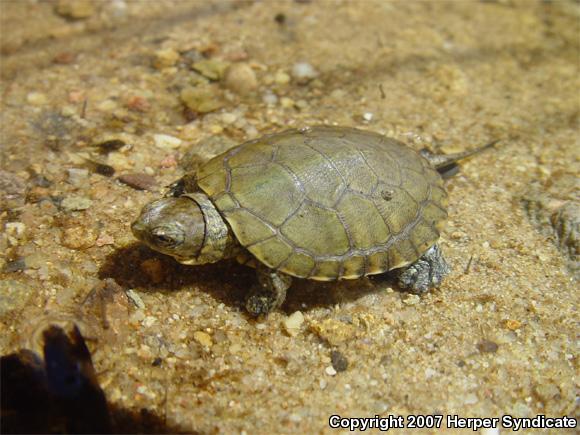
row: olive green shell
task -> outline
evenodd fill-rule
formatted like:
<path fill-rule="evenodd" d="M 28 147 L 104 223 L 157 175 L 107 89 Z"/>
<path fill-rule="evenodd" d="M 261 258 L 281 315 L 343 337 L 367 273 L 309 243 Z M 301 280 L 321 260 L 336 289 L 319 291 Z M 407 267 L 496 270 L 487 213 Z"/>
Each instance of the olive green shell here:
<path fill-rule="evenodd" d="M 415 261 L 438 240 L 440 231 L 447 217 L 446 206 L 447 195 L 440 176 L 423 157 L 400 142 L 381 135 L 351 128 L 319 126 L 265 136 L 237 146 L 207 162 L 197 173 L 198 187 L 206 193 L 229 224 L 240 244 L 266 266 L 293 276 L 318 280 L 352 279 L 405 266 Z"/>

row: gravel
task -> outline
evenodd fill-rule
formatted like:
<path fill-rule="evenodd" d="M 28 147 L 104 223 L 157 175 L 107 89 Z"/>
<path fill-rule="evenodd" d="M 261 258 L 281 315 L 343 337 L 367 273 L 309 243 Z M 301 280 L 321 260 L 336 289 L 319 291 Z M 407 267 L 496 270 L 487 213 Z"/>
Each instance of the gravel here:
<path fill-rule="evenodd" d="M 181 139 L 170 135 L 164 134 L 154 134 L 153 139 L 156 147 L 166 150 L 171 150 L 176 149 L 180 147 L 182 143 Z"/>
<path fill-rule="evenodd" d="M 91 207 L 93 203 L 92 199 L 82 196 L 70 196 L 66 197 L 61 201 L 60 206 L 63 210 L 68 212 L 75 211 L 80 211 L 85 210 Z"/>
<path fill-rule="evenodd" d="M 318 73 L 314 67 L 310 63 L 306 62 L 299 62 L 294 64 L 292 68 L 292 75 L 295 80 L 298 84 L 305 84 L 309 82 L 315 78 L 318 77 Z"/>
<path fill-rule="evenodd" d="M 236 93 L 242 95 L 248 95 L 257 89 L 258 84 L 255 72 L 247 63 L 237 63 L 231 65 L 227 70 L 225 74 L 224 83 L 227 88 Z"/>

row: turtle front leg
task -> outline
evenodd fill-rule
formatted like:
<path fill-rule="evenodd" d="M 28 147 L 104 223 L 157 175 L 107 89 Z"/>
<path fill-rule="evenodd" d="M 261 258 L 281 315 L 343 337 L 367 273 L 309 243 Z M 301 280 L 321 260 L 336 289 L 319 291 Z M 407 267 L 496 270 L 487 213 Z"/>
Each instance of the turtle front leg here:
<path fill-rule="evenodd" d="M 261 266 L 256 269 L 258 284 L 252 288 L 246 302 L 246 308 L 251 315 L 256 316 L 268 313 L 282 305 L 286 297 L 286 291 L 290 286 L 293 279 L 289 276 Z"/>
<path fill-rule="evenodd" d="M 434 245 L 421 257 L 414 263 L 401 270 L 398 276 L 398 283 L 401 288 L 408 289 L 414 293 L 423 293 L 434 287 L 438 287 L 446 275 L 450 273 L 451 269 L 445 260 L 438 245 Z"/>

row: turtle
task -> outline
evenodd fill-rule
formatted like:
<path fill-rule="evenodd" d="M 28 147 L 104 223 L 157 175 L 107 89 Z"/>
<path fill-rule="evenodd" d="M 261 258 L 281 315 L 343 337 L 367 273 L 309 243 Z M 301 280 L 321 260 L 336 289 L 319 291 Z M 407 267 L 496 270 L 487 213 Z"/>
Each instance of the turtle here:
<path fill-rule="evenodd" d="M 293 278 L 327 281 L 354 279 L 396 270 L 400 287 L 418 294 L 439 286 L 450 269 L 437 243 L 447 218 L 447 194 L 442 180 L 457 171 L 457 162 L 494 144 L 451 155 L 435 155 L 424 150 L 418 152 L 401 142 L 377 133 L 348 127 L 328 126 L 312 126 L 263 136 L 234 147 L 203 164 L 196 173 L 189 173 L 173 184 L 167 196 L 146 205 L 132 225 L 133 235 L 152 249 L 171 256 L 183 264 L 198 265 L 233 258 L 256 269 L 257 282 L 249 292 L 245 303 L 247 311 L 255 316 L 269 313 L 283 303 Z"/>

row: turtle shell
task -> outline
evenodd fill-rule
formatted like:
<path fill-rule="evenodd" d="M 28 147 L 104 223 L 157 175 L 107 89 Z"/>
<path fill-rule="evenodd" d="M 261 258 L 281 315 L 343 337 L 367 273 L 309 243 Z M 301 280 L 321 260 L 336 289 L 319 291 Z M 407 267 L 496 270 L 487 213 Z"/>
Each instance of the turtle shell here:
<path fill-rule="evenodd" d="M 425 158 L 400 142 L 375 133 L 344 127 L 318 126 L 269 135 L 241 144 L 214 158 L 201 167 L 197 175 L 197 186 L 205 192 L 228 223 L 241 245 L 268 267 L 296 277 L 327 281 L 339 279 L 353 279 L 402 267 L 414 262 L 438 240 L 440 231 L 447 217 L 447 196 L 441 177 Z"/>

